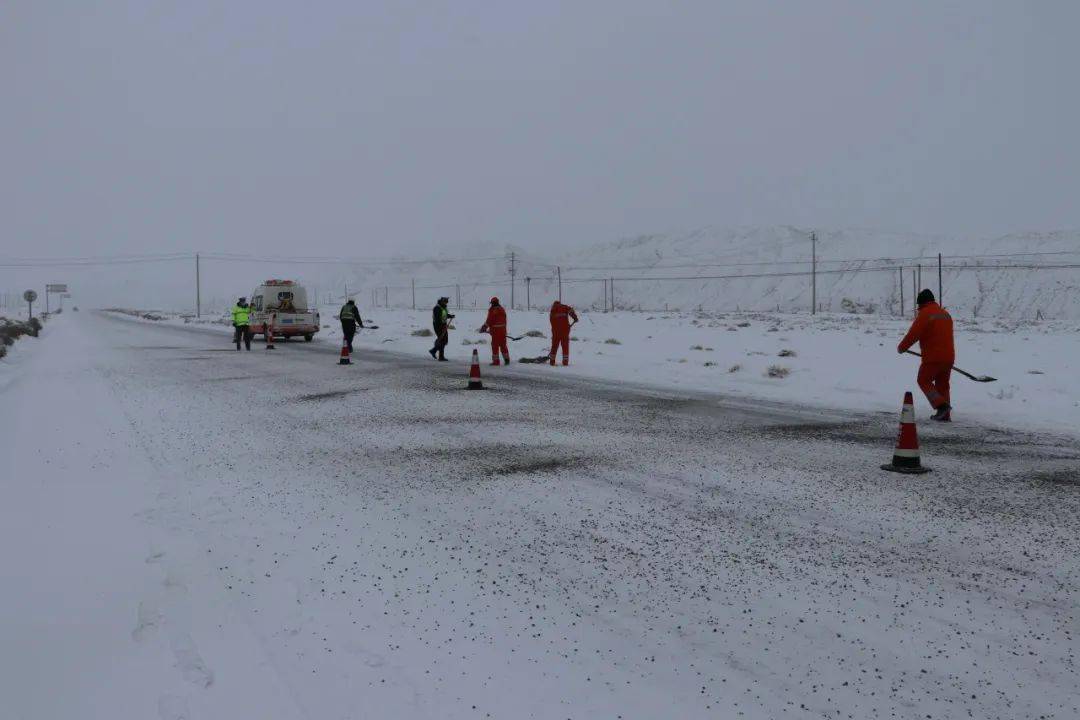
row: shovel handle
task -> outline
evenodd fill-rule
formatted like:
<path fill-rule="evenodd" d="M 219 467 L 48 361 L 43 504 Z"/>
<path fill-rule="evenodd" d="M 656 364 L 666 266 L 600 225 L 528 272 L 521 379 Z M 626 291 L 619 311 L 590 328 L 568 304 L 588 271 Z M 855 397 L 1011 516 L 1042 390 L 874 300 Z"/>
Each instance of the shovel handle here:
<path fill-rule="evenodd" d="M 978 377 L 967 372 L 953 365 L 952 369 L 964 376 L 974 381 L 981 382 L 990 382 L 994 379 Z M 907 349 L 906 353 L 921 357 L 923 356 L 918 352 Z"/>

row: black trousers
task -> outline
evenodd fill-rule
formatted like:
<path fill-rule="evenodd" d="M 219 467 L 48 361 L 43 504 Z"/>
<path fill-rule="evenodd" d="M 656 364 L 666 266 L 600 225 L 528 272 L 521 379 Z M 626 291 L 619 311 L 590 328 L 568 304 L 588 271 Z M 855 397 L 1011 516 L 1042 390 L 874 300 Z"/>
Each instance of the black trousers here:
<path fill-rule="evenodd" d="M 436 338 L 433 350 L 437 352 L 439 357 L 445 357 L 444 351 L 449 341 L 448 328 L 444 328 L 441 332 L 436 332 Z"/>
<path fill-rule="evenodd" d="M 234 328 L 234 340 L 237 350 L 240 350 L 241 345 L 242 338 L 247 350 L 251 350 L 251 342 L 252 336 L 249 325 L 236 325 Z"/>
<path fill-rule="evenodd" d="M 353 320 L 341 320 L 343 334 L 349 349 L 350 355 L 353 351 L 353 340 L 356 332 L 357 326 L 356 322 Z"/>

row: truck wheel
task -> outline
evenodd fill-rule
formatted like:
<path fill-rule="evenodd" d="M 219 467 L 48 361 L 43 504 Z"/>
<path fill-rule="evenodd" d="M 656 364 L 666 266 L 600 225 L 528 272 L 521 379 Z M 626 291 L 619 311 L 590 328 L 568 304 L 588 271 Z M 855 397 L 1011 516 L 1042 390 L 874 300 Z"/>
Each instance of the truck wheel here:
<path fill-rule="evenodd" d="M 311 342 L 313 339 L 313 335 L 311 334 L 306 334 L 303 336 L 305 342 Z"/>

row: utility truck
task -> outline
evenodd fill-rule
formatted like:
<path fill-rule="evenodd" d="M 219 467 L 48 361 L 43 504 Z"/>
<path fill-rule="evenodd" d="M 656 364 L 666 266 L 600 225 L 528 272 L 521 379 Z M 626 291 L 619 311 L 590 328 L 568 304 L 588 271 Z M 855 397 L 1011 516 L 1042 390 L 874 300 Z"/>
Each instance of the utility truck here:
<path fill-rule="evenodd" d="M 266 336 L 268 323 L 271 326 L 273 337 L 287 341 L 290 337 L 301 336 L 309 343 L 320 328 L 320 317 L 317 309 L 309 309 L 306 289 L 292 280 L 272 279 L 267 280 L 253 291 L 249 303 L 251 307 L 250 327 L 252 334 Z"/>

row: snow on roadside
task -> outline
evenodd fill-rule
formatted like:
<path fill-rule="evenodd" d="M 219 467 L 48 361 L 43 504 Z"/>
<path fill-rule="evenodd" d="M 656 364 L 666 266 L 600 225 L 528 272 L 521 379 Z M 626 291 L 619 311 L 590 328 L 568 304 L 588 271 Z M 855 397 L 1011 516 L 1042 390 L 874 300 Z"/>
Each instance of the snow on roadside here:
<path fill-rule="evenodd" d="M 546 311 L 511 311 L 509 325 L 512 336 L 538 330 L 543 336 L 509 343 L 516 372 L 551 373 L 809 405 L 842 410 L 897 413 L 905 390 L 916 392 L 916 416 L 926 418 L 928 409 L 915 383 L 918 358 L 897 355 L 895 347 L 909 326 L 909 320 L 857 314 L 697 313 L 583 312 L 573 332 L 570 367 L 518 366 L 518 358 L 548 353 L 550 329 Z M 995 383 L 976 383 L 954 373 L 952 384 L 956 420 L 972 419 L 981 424 L 1073 435 L 1080 433 L 1080 385 L 1074 381 L 1080 362 L 1080 327 L 1070 321 L 956 319 L 957 364 L 969 372 L 999 378 Z M 360 331 L 355 348 L 375 348 L 423 356 L 432 344 L 432 337 L 412 335 L 430 328 L 430 310 L 362 309 L 366 324 L 378 325 L 380 329 Z M 477 332 L 485 317 L 481 310 L 458 310 L 448 352 L 455 361 L 466 362 L 476 346 L 484 362 L 490 361 L 488 337 Z M 339 344 L 342 330 L 334 320 L 338 308 L 320 307 L 323 323 L 318 337 Z M 163 322 L 219 326 L 223 332 L 232 332 L 223 318 L 185 318 L 169 314 Z"/>
<path fill-rule="evenodd" d="M 616 312 L 582 314 L 581 322 L 574 328 L 570 367 L 518 366 L 522 371 L 562 374 L 797 403 L 845 410 L 898 412 L 904 391 L 913 390 L 917 396 L 917 415 L 926 418 L 927 406 L 914 382 L 918 358 L 898 355 L 895 347 L 910 323 L 906 320 L 860 315 L 794 315 L 770 313 L 721 314 Z M 1080 426 L 1080 385 L 1075 382 L 1080 356 L 1080 329 L 1067 322 L 957 320 L 958 365 L 972 373 L 998 377 L 997 383 L 975 383 L 955 373 L 952 380 L 957 419 L 972 419 L 985 424 L 1075 434 Z M 431 338 L 410 335 L 430 325 L 428 312 L 372 310 L 372 317 L 381 329 L 360 334 L 360 347 L 381 347 L 419 354 L 431 347 Z M 486 336 L 475 331 L 484 321 L 480 311 L 459 311 L 449 349 L 452 358 L 466 360 L 475 342 L 485 363 L 490 359 Z M 520 335 L 531 329 L 550 335 L 546 313 L 510 313 L 510 334 Z M 547 353 L 551 341 L 546 337 L 511 342 L 513 358 Z M 787 368 L 786 378 L 769 377 L 770 367 Z M 337 338 L 341 329 L 332 327 L 322 331 Z"/>

